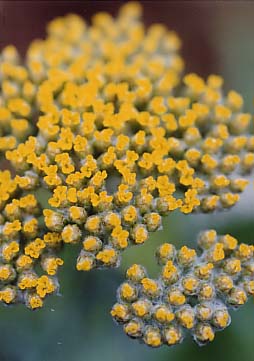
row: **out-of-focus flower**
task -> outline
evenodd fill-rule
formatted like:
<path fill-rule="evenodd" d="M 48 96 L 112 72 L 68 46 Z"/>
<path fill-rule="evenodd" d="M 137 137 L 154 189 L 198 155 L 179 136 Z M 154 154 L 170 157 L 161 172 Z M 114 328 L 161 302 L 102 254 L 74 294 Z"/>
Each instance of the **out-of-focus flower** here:
<path fill-rule="evenodd" d="M 253 255 L 254 247 L 243 243 L 238 245 L 237 240 L 230 235 L 218 236 L 215 230 L 201 232 L 197 240 L 202 252 L 198 254 L 195 250 L 185 246 L 178 250 L 171 244 L 167 243 L 161 245 L 157 251 L 158 262 L 163 266 L 158 279 L 149 278 L 144 267 L 134 264 L 127 270 L 126 275 L 127 280 L 119 287 L 117 294 L 118 301 L 111 310 L 111 315 L 118 323 L 123 324 L 123 329 L 128 336 L 142 340 L 146 344 L 152 347 L 158 347 L 164 344 L 171 346 L 181 342 L 187 334 L 191 335 L 197 343 L 201 345 L 214 340 L 215 332 L 223 329 L 229 325 L 231 320 L 229 310 L 245 304 L 249 295 L 254 295 L 254 259 Z"/>
<path fill-rule="evenodd" d="M 34 101 L 36 90 L 36 84 L 30 79 L 27 67 L 21 63 L 20 57 L 17 50 L 14 46 L 10 45 L 2 50 L 0 54 L 0 135 L 0 153 L 10 149 L 14 149 L 17 144 L 22 141 L 33 132 L 32 118 L 35 116 L 36 108 L 33 103 Z"/>

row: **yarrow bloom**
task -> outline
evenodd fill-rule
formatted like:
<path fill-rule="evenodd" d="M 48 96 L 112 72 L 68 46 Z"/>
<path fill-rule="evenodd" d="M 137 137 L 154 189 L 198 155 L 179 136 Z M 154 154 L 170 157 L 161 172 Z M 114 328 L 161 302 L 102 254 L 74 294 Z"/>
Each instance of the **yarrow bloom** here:
<path fill-rule="evenodd" d="M 250 131 L 251 114 L 243 113 L 243 99 L 236 91 L 223 92 L 223 79 L 215 74 L 204 79 L 193 73 L 184 75 L 184 63 L 179 53 L 181 42 L 176 34 L 159 23 L 145 29 L 141 19 L 141 6 L 134 2 L 123 5 L 115 19 L 107 13 L 96 14 L 89 25 L 80 17 L 72 14 L 52 21 L 48 26 L 46 40 L 35 40 L 29 47 L 23 62 L 14 46 L 8 46 L 2 50 L 0 57 L 0 151 L 11 166 L 12 172 L 4 169 L 0 174 L 0 262 L 1 300 L 7 304 L 21 302 L 33 309 L 41 307 L 46 296 L 58 292 L 57 270 L 64 263 L 59 253 L 66 244 L 80 244 L 80 252 L 76 261 L 76 269 L 82 271 L 119 266 L 121 253 L 130 245 L 141 245 L 148 239 L 149 233 L 160 229 L 162 217 L 177 209 L 184 214 L 195 212 L 209 212 L 232 207 L 239 199 L 239 195 L 248 184 L 247 177 L 254 167 L 254 137 Z M 43 199 L 39 197 L 40 189 L 44 189 Z"/>
<path fill-rule="evenodd" d="M 158 347 L 164 344 L 171 346 L 182 342 L 187 334 L 191 335 L 196 342 L 201 345 L 213 341 L 216 331 L 222 330 L 230 324 L 229 309 L 235 309 L 246 303 L 248 296 L 254 295 L 254 245 L 239 244 L 235 238 L 230 235 L 218 236 L 215 230 L 209 230 L 201 233 L 198 238 L 197 242 L 201 252 L 189 248 L 185 246 L 178 250 L 170 243 L 164 243 L 157 250 L 158 263 L 163 267 L 157 280 L 149 278 L 144 267 L 134 264 L 126 272 L 126 281 L 119 287 L 117 295 L 118 301 L 111 310 L 111 315 L 118 323 L 123 325 L 124 332 L 129 336 L 140 340 L 152 347 Z"/>
<path fill-rule="evenodd" d="M 58 288 L 58 282 L 55 276 L 58 266 L 63 265 L 63 260 L 57 256 L 55 252 L 60 240 L 59 235 L 52 233 L 45 233 L 42 237 L 42 231 L 38 219 L 40 212 L 40 206 L 34 194 L 28 192 L 24 193 L 18 188 L 17 181 L 11 178 L 10 171 L 0 171 L 0 207 L 2 210 L 0 218 L 0 282 L 1 286 L 0 293 L 0 300 L 6 304 L 23 302 L 29 308 L 34 309 L 42 306 L 46 295 L 57 292 Z M 39 265 L 44 274 L 38 274 L 37 266 Z M 15 199 L 15 195 L 20 196 Z"/>

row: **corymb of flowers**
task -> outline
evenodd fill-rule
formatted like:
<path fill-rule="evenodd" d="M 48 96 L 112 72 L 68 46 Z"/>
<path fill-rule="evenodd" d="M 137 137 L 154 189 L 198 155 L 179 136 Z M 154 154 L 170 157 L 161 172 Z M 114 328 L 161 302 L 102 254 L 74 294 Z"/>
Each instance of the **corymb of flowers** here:
<path fill-rule="evenodd" d="M 42 308 L 45 297 L 58 291 L 57 270 L 64 263 L 60 253 L 66 244 L 80 244 L 80 252 L 76 261 L 77 270 L 88 271 L 119 266 L 121 254 L 128 246 L 144 244 L 150 233 L 161 227 L 161 218 L 177 209 L 184 214 L 199 212 L 206 213 L 229 208 L 236 204 L 248 183 L 248 177 L 254 166 L 254 137 L 251 133 L 251 115 L 243 112 L 243 98 L 235 91 L 223 92 L 223 79 L 217 75 L 210 75 L 206 80 L 194 73 L 184 74 L 184 63 L 179 53 L 181 42 L 176 33 L 157 23 L 146 29 L 140 19 L 142 10 L 138 2 L 130 2 L 122 6 L 116 19 L 104 12 L 96 14 L 89 26 L 81 17 L 71 14 L 48 23 L 46 40 L 35 40 L 29 47 L 23 62 L 15 47 L 10 45 L 3 49 L 0 56 L 0 151 L 7 169 L 0 171 L 0 300 L 7 304 L 23 303 L 30 309 Z M 199 343 L 214 339 L 215 328 L 227 327 L 230 319 L 227 309 L 228 303 L 237 306 L 246 302 L 248 294 L 254 294 L 253 246 L 240 245 L 229 235 L 217 239 L 212 231 L 201 237 L 202 255 L 186 247 L 177 251 L 170 245 L 162 245 L 159 252 L 160 263 L 165 264 L 159 280 L 149 280 L 142 266 L 132 266 L 127 272 L 128 281 L 119 290 L 119 303 L 112 310 L 113 317 L 124 324 L 124 331 L 132 337 L 142 338 L 149 346 L 158 346 L 162 343 L 175 344 L 183 338 L 182 328 L 188 329 Z"/>
<path fill-rule="evenodd" d="M 230 235 L 218 236 L 215 230 L 209 230 L 201 233 L 198 238 L 199 254 L 194 250 L 184 246 L 178 252 L 173 245 L 168 243 L 162 244 L 157 251 L 158 262 L 162 265 L 162 270 L 157 280 L 149 278 L 144 267 L 134 264 L 126 272 L 127 281 L 120 286 L 118 292 L 118 301 L 111 310 L 111 314 L 118 323 L 122 323 L 126 334 L 133 338 L 141 339 L 146 344 L 153 347 L 158 347 L 165 343 L 170 346 L 181 342 L 188 333 L 192 335 L 195 341 L 201 345 L 213 340 L 217 330 L 222 330 L 230 324 L 229 309 L 238 307 L 246 303 L 248 295 L 254 295 L 254 266 L 253 245 L 239 244 L 235 238 Z"/>

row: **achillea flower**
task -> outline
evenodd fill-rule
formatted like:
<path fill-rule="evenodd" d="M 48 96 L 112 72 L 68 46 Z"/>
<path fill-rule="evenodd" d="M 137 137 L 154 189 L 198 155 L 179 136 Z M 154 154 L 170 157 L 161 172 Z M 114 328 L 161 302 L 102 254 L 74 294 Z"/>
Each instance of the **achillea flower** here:
<path fill-rule="evenodd" d="M 40 111 L 52 116 L 60 111 L 54 100 L 62 90 L 61 99 L 62 107 L 78 108 L 90 107 L 92 102 L 96 97 L 96 92 L 108 83 L 107 94 L 108 100 L 115 96 L 114 82 L 118 83 L 134 79 L 141 71 L 154 81 L 160 78 L 161 82 L 157 87 L 165 93 L 178 83 L 178 75 L 183 67 L 183 61 L 177 52 L 180 47 L 180 40 L 173 31 L 169 32 L 163 25 L 155 25 L 146 33 L 143 25 L 140 20 L 141 8 L 139 4 L 132 3 L 122 7 L 116 20 L 106 13 L 100 13 L 95 15 L 92 21 L 92 26 L 88 27 L 83 19 L 77 15 L 71 14 L 63 18 L 58 18 L 52 21 L 47 28 L 48 36 L 46 40 L 35 40 L 28 49 L 25 63 L 21 62 L 18 52 L 14 46 L 8 46 L 1 51 L 0 58 L 0 77 L 1 81 L 0 98 L 0 151 L 12 149 L 32 131 L 32 124 L 37 123 L 37 117 Z M 138 82 L 139 86 L 138 96 L 141 103 L 150 95 L 152 89 L 150 80 L 140 78 Z M 54 132 L 58 127 L 47 117 L 39 121 L 37 126 L 44 129 L 49 138 L 54 138 Z M 127 84 L 122 84 L 119 88 L 123 100 L 127 102 L 132 101 Z M 103 104 L 99 100 L 97 106 L 103 109 Z M 70 123 L 66 118 L 66 127 Z M 149 56 L 150 63 L 146 63 Z"/>
<path fill-rule="evenodd" d="M 10 46 L 3 50 L 0 57 L 0 76 L 1 80 L 0 99 L 0 147 L 16 172 L 12 180 L 8 171 L 1 174 L 3 191 L 0 195 L 1 225 L 0 230 L 1 248 L 5 278 L 4 284 L 17 294 L 15 301 L 24 302 L 33 308 L 42 306 L 42 298 L 58 289 L 56 274 L 63 261 L 58 255 L 64 245 L 79 243 L 82 248 L 77 258 L 76 269 L 85 271 L 119 265 L 121 252 L 129 246 L 142 244 L 147 240 L 149 233 L 161 228 L 161 217 L 177 209 L 186 214 L 193 212 L 208 212 L 233 206 L 248 183 L 246 177 L 254 166 L 254 138 L 250 132 L 250 114 L 242 113 L 243 99 L 235 90 L 225 94 L 222 89 L 223 81 L 221 77 L 212 74 L 206 81 L 194 73 L 183 76 L 184 63 L 179 53 L 181 42 L 177 35 L 162 25 L 156 24 L 146 29 L 140 19 L 141 9 L 139 3 L 128 3 L 122 7 L 116 19 L 105 13 L 95 15 L 90 26 L 86 25 L 83 19 L 75 14 L 53 20 L 47 28 L 47 39 L 34 41 L 28 49 L 25 62 L 21 62 L 15 48 Z M 44 208 L 37 198 L 37 191 L 44 187 L 49 193 L 48 207 Z M 47 274 L 39 277 L 33 268 L 39 264 Z M 26 198 L 33 199 L 30 205 L 21 206 Z"/>
<path fill-rule="evenodd" d="M 14 46 L 11 45 L 4 48 L 0 54 L 0 78 L 1 82 L 0 93 L 0 153 L 10 149 L 14 149 L 17 144 L 25 139 L 33 131 L 32 120 L 36 109 L 32 104 L 34 100 L 36 91 L 36 86 L 29 77 L 29 74 L 26 66 L 22 64 L 18 52 Z"/>
<path fill-rule="evenodd" d="M 172 244 L 166 243 L 161 245 L 157 251 L 158 262 L 163 266 L 158 279 L 149 278 L 144 267 L 134 264 L 126 272 L 126 280 L 119 288 L 117 294 L 118 301 L 111 310 L 111 315 L 118 323 L 123 325 L 123 329 L 128 336 L 141 340 L 150 347 L 158 347 L 164 344 L 171 346 L 181 342 L 189 333 L 197 343 L 201 345 L 214 340 L 216 330 L 221 330 L 228 326 L 231 320 L 229 310 L 235 309 L 244 304 L 249 296 L 254 294 L 254 268 L 253 245 L 238 244 L 236 239 L 230 235 L 218 236 L 215 230 L 208 230 L 200 234 L 197 241 L 201 251 L 200 255 L 196 250 L 184 246 L 178 251 Z"/>
<path fill-rule="evenodd" d="M 156 230 L 160 225 L 160 216 L 155 212 L 144 215 L 144 225 L 137 206 L 129 204 L 134 197 L 133 188 L 136 181 L 135 164 L 139 157 L 130 144 L 129 122 L 135 113 L 134 100 L 142 107 L 150 98 L 155 87 L 158 94 L 167 94 L 178 84 L 184 63 L 178 53 L 180 41 L 176 34 L 159 25 L 154 25 L 146 32 L 140 20 L 140 6 L 136 3 L 123 6 L 116 21 L 107 14 L 99 14 L 94 17 L 92 26 L 87 28 L 84 20 L 74 14 L 55 20 L 48 26 L 48 38 L 44 41 L 35 41 L 29 48 L 23 64 L 15 47 L 9 45 L 0 53 L 0 149 L 11 162 L 16 175 L 12 179 L 9 170 L 0 173 L 1 190 L 0 195 L 1 285 L 2 283 L 1 300 L 7 304 L 21 302 L 33 309 L 41 307 L 45 296 L 58 290 L 56 274 L 63 261 L 58 255 L 63 243 L 82 242 L 83 248 L 77 262 L 77 270 L 88 270 L 97 265 L 112 266 L 118 263 L 119 251 L 127 247 L 130 237 L 139 245 L 147 239 L 149 230 Z M 53 209 L 42 209 L 36 191 L 45 186 L 52 192 L 49 204 Z M 133 148 L 137 145 L 142 153 L 146 134 L 140 130 L 135 137 Z M 110 192 L 106 189 L 105 180 L 111 171 L 119 184 L 114 184 Z M 146 188 L 139 199 L 140 205 L 150 199 Z M 135 79 L 134 92 L 129 88 Z M 37 274 L 43 270 L 47 275 Z"/>
<path fill-rule="evenodd" d="M 42 306 L 44 297 L 58 291 L 58 282 L 55 276 L 58 268 L 64 261 L 55 254 L 60 241 L 58 234 L 43 231 L 38 218 L 41 214 L 41 210 L 36 198 L 33 193 L 25 192 L 20 187 L 16 179 L 11 179 L 10 171 L 0 171 L 0 205 L 1 209 L 0 226 L 0 300 L 6 304 L 23 303 L 29 308 L 34 309 Z M 23 183 L 28 187 L 29 183 Z"/>

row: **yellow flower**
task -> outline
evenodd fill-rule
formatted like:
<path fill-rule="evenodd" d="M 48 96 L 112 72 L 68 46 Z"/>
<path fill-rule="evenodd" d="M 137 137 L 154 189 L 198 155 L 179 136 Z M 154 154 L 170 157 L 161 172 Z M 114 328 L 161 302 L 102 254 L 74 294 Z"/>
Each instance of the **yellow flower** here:
<path fill-rule="evenodd" d="M 214 340 L 216 331 L 226 328 L 230 324 L 231 318 L 228 309 L 238 307 L 247 302 L 248 297 L 254 294 L 253 282 L 254 270 L 248 266 L 254 262 L 254 249 L 253 245 L 239 244 L 235 238 L 229 235 L 218 236 L 214 230 L 208 230 L 199 234 L 197 241 L 202 250 L 198 256 L 195 250 L 184 246 L 178 251 L 169 243 L 162 244 L 156 252 L 158 262 L 163 265 L 162 269 L 157 280 L 148 278 L 146 270 L 142 266 L 135 264 L 130 267 L 125 274 L 127 279 L 119 288 L 117 292 L 118 299 L 111 311 L 111 315 L 118 323 L 123 324 L 124 331 L 128 336 L 139 339 L 149 346 L 157 347 L 163 344 L 174 345 L 181 342 L 187 334 L 191 335 L 198 344 L 202 345 Z"/>
<path fill-rule="evenodd" d="M 95 268 L 117 267 L 121 260 L 121 253 L 130 245 L 142 245 L 149 238 L 149 233 L 161 229 L 162 217 L 178 209 L 183 214 L 212 211 L 234 207 L 248 183 L 247 177 L 254 167 L 254 137 L 251 133 L 251 116 L 243 111 L 243 98 L 235 91 L 223 93 L 223 78 L 214 74 L 205 79 L 194 73 L 184 74 L 184 62 L 180 55 L 181 42 L 176 33 L 159 24 L 145 27 L 141 19 L 142 9 L 138 2 L 130 2 L 122 6 L 116 18 L 106 13 L 95 14 L 89 26 L 81 17 L 72 14 L 52 20 L 48 25 L 46 39 L 32 42 L 27 51 L 26 58 L 23 62 L 14 46 L 8 46 L 1 51 L 0 77 L 1 81 L 0 108 L 0 152 L 11 164 L 14 176 L 8 171 L 0 171 L 0 252 L 1 258 L 0 277 L 4 283 L 0 298 L 5 303 L 22 302 L 31 309 L 42 308 L 45 297 L 58 291 L 57 272 L 63 261 L 58 253 L 64 248 L 78 243 L 81 249 L 76 262 L 76 270 L 89 271 Z M 238 250 L 235 240 L 226 236 L 214 245 L 215 234 L 211 232 L 200 238 L 200 245 L 206 249 L 204 264 L 195 264 L 199 258 L 195 251 L 185 247 L 177 252 L 172 246 L 162 246 L 158 252 L 161 263 L 165 263 L 161 280 L 169 285 L 180 279 L 180 269 L 195 268 L 195 273 L 166 295 L 174 308 L 183 305 L 187 297 L 199 287 L 203 298 L 208 299 L 215 293 L 208 281 L 211 274 L 223 263 L 223 271 L 234 277 L 242 274 L 245 260 L 252 257 L 252 250 L 242 246 Z M 126 333 L 134 337 L 142 335 L 147 344 L 156 347 L 165 341 L 169 344 L 180 342 L 183 336 L 180 328 L 170 325 L 160 335 L 160 329 L 151 325 L 143 330 L 143 323 L 128 319 L 129 311 L 117 305 L 113 313 L 118 318 L 130 321 L 125 327 Z M 145 276 L 141 287 L 145 296 L 157 297 L 161 291 L 160 283 Z M 181 323 L 181 327 L 192 328 L 193 320 L 184 307 L 173 317 Z M 197 326 L 196 337 L 202 342 L 214 338 L 213 330 L 207 325 Z M 244 303 L 246 298 L 243 291 L 231 287 L 230 299 L 232 303 Z M 151 315 L 150 304 L 140 302 L 134 307 L 136 314 Z M 144 273 L 143 268 L 135 267 L 127 275 L 131 281 L 139 280 Z M 171 319 L 172 313 L 162 304 L 156 320 Z M 220 312 L 216 317 L 216 327 L 227 323 L 226 315 Z M 235 257 L 228 261 L 228 253 L 237 250 Z M 254 286 L 247 280 L 244 287 L 250 291 Z M 230 289 L 230 280 L 223 278 L 225 288 Z M 199 285 L 197 277 L 202 277 L 208 284 Z"/>

